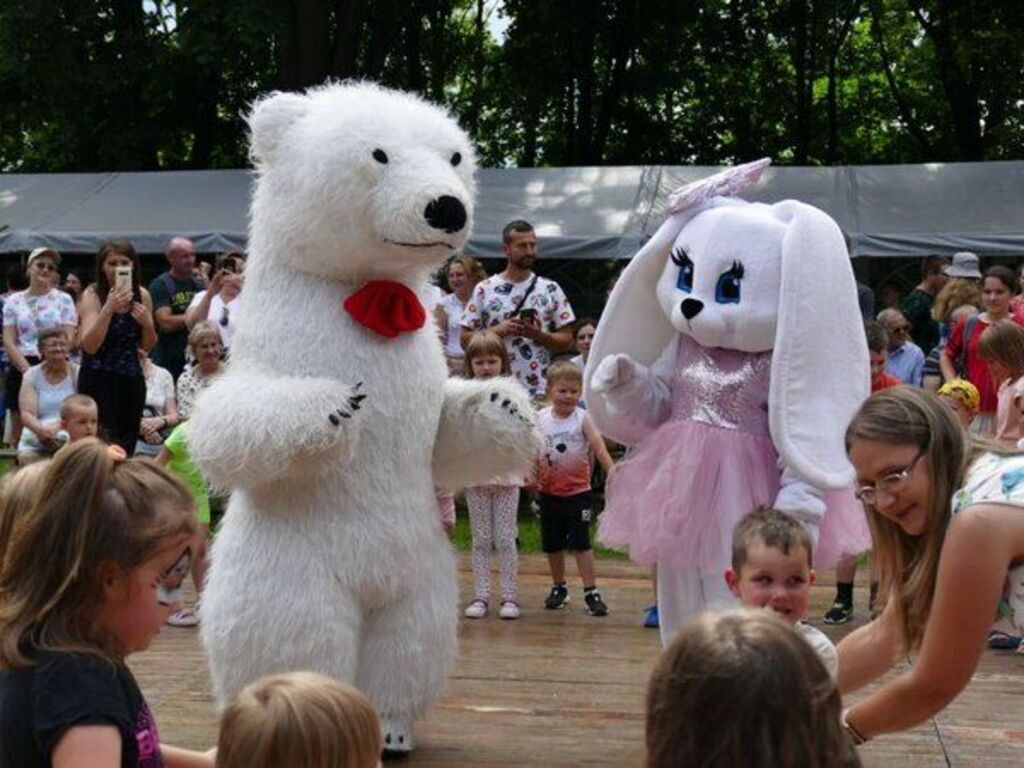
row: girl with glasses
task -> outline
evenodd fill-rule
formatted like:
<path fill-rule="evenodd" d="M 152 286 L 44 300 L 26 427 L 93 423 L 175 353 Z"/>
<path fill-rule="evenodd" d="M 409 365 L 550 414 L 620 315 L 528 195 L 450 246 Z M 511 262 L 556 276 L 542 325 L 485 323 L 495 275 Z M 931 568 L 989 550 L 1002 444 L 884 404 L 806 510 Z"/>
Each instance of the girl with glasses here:
<path fill-rule="evenodd" d="M 983 652 L 1010 567 L 1024 562 L 1024 454 L 1009 451 L 996 443 L 970 440 L 954 413 L 929 392 L 901 386 L 875 394 L 865 402 L 847 429 L 846 444 L 871 528 L 880 583 L 878 603 L 881 614 L 874 622 L 853 632 L 839 644 L 839 688 L 844 695 L 878 679 L 909 652 L 915 655 L 913 668 L 874 691 L 845 713 L 845 721 L 853 737 L 861 739 L 913 727 L 944 709 L 968 684 Z"/>
<path fill-rule="evenodd" d="M 60 451 L 39 480 L 46 493 L 37 494 L 30 510 L 19 522 L 0 571 L 0 764 L 29 768 L 84 766 L 214 766 L 213 755 L 182 751 L 161 743 L 155 721 L 125 658 L 148 647 L 181 597 L 181 587 L 191 559 L 196 531 L 191 496 L 181 484 L 150 460 L 114 461 L 102 441 L 88 437 Z"/>

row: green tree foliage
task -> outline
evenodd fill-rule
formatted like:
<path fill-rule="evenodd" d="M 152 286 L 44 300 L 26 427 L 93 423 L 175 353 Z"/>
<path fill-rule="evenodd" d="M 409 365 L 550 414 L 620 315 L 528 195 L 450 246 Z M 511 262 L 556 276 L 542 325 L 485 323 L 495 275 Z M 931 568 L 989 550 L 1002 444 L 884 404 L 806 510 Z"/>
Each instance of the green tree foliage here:
<path fill-rule="evenodd" d="M 0 168 L 9 171 L 77 171 L 236 167 L 246 164 L 244 112 L 253 98 L 272 89 L 299 89 L 331 79 L 368 78 L 447 104 L 472 133 L 486 165 L 723 164 L 770 154 L 777 162 L 812 165 L 1000 159 L 1024 157 L 1024 3 L 986 0 L 638 0 L 206 0 L 22 0 L 0 5 Z M 509 22 L 503 40 L 494 39 L 489 23 L 498 12 Z"/>

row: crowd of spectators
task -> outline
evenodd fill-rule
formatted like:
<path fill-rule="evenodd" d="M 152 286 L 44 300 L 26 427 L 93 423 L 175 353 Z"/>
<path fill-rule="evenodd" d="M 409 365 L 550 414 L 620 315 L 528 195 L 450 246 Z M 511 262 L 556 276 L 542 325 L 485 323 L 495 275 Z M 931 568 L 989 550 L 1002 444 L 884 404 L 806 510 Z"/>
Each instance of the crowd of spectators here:
<path fill-rule="evenodd" d="M 188 416 L 196 393 L 221 371 L 240 314 L 244 256 L 234 251 L 217 257 L 214 267 L 197 265 L 194 245 L 185 238 L 175 237 L 166 252 L 168 269 L 143 287 L 141 262 L 131 242 L 120 239 L 105 240 L 97 252 L 94 275 L 84 282 L 76 272 L 68 272 L 62 286 L 60 279 L 61 254 L 51 248 L 39 247 L 29 254 L 25 269 L 8 269 L 3 305 L 4 408 L 6 412 L 6 443 L 16 448 L 19 465 L 50 456 L 62 445 L 60 406 L 71 394 L 87 395 L 98 409 L 98 432 L 129 455 L 136 452 L 156 456 L 173 428 Z"/>

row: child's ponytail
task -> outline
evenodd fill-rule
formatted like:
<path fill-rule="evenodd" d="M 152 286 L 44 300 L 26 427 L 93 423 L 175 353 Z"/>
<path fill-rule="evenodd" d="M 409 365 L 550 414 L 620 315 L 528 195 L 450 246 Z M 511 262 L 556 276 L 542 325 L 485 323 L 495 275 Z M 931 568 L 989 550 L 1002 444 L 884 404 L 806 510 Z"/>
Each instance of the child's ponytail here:
<path fill-rule="evenodd" d="M 178 481 L 150 461 L 135 458 L 115 465 L 102 441 L 87 438 L 61 450 L 46 471 L 29 512 L 16 527 L 0 573 L 0 669 L 31 664 L 27 655 L 33 648 L 98 653 L 116 660 L 121 655 L 111 639 L 101 636 L 95 622 L 103 592 L 103 575 L 112 566 L 128 572 L 148 560 L 170 536 L 195 534 L 195 523 L 190 494 Z"/>

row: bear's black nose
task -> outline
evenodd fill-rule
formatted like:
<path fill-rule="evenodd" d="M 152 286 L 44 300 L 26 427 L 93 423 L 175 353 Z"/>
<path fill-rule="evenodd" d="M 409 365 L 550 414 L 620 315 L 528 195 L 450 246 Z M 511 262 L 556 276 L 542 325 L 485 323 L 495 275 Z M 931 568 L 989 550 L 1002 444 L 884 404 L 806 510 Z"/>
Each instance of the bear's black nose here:
<path fill-rule="evenodd" d="M 445 195 L 430 202 L 425 208 L 424 216 L 429 225 L 433 228 L 441 230 L 447 233 L 453 233 L 462 229 L 466 223 L 467 217 L 465 208 L 461 201 L 454 197 Z"/>
<path fill-rule="evenodd" d="M 686 320 L 689 320 L 698 315 L 702 310 L 704 305 L 700 300 L 688 298 L 681 302 L 680 308 L 683 315 Z"/>

